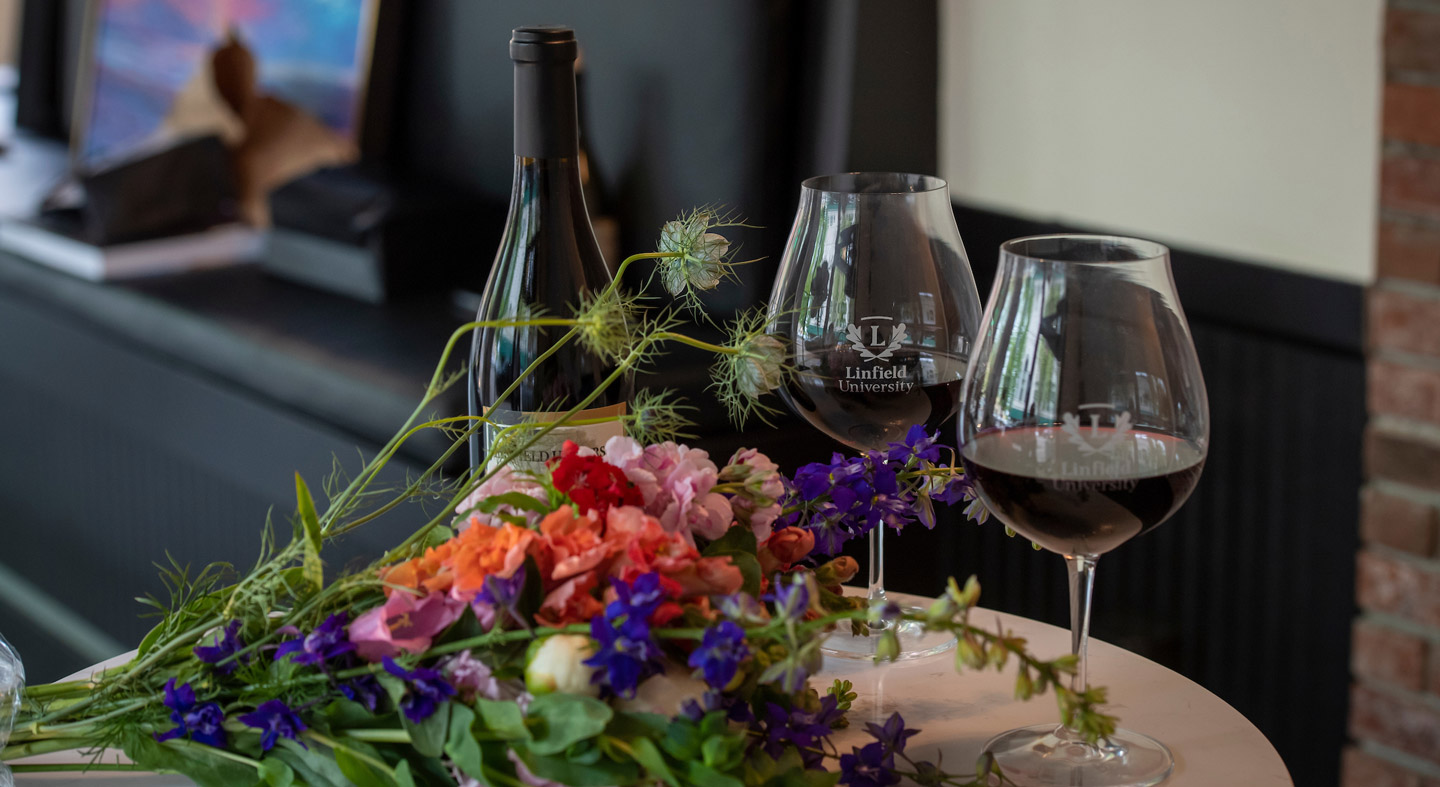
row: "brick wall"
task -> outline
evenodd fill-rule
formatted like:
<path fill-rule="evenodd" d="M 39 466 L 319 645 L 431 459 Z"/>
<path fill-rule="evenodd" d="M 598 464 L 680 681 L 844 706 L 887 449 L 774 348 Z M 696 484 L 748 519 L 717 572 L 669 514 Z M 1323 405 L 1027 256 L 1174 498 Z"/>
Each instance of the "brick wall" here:
<path fill-rule="evenodd" d="M 1361 611 L 1353 627 L 1350 732 L 1354 742 L 1342 755 L 1343 787 L 1440 787 L 1440 319 L 1440 0 L 1390 0 L 1385 27 L 1385 73 L 1377 260 L 1379 278 L 1369 295 L 1367 325 L 1368 406 L 1370 419 L 1364 449 L 1367 483 L 1362 491 L 1361 550 L 1357 559 L 1357 602 Z"/>

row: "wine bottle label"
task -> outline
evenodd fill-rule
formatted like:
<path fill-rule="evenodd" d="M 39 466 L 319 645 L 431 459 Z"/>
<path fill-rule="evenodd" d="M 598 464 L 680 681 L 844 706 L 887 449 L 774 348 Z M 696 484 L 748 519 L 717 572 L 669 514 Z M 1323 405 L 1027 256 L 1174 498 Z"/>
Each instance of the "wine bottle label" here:
<path fill-rule="evenodd" d="M 559 456 L 566 440 L 603 454 L 605 444 L 611 437 L 624 436 L 624 426 L 620 418 L 627 413 L 625 402 L 610 406 L 583 410 L 577 413 L 565 424 L 554 428 L 532 441 L 537 431 L 560 418 L 563 412 L 527 412 L 504 409 L 486 409 L 485 414 L 490 422 L 485 426 L 486 444 L 489 451 L 488 465 L 490 469 L 506 463 L 516 469 L 543 472 L 548 461 Z"/>

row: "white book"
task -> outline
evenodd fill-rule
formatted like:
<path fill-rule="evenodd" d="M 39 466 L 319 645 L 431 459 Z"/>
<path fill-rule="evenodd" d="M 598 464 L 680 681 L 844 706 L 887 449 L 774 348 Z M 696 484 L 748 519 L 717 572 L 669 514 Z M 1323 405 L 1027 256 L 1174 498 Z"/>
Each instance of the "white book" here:
<path fill-rule="evenodd" d="M 198 233 L 104 246 L 97 246 L 26 219 L 6 218 L 0 221 L 0 248 L 44 265 L 93 281 L 145 276 L 216 267 L 258 260 L 265 250 L 265 233 L 247 225 L 235 224 L 221 225 Z"/>

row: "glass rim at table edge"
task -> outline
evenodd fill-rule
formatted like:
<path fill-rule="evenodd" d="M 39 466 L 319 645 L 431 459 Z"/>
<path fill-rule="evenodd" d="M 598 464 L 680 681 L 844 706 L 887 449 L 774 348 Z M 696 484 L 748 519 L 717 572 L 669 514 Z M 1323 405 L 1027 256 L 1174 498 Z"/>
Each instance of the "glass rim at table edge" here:
<path fill-rule="evenodd" d="M 1135 236 L 1119 234 L 1074 233 L 1062 232 L 1022 236 L 1004 241 L 999 248 L 999 255 L 1002 261 L 1007 258 L 1033 263 L 1060 265 L 1095 265 L 1099 266 L 1162 261 L 1171 258 L 1171 248 L 1159 242 Z M 1107 242 L 1146 249 L 1145 253 L 1135 259 L 1117 260 L 1069 260 L 1024 253 L 1014 250 L 1027 243 L 1046 240 L 1089 241 L 1099 243 Z"/>

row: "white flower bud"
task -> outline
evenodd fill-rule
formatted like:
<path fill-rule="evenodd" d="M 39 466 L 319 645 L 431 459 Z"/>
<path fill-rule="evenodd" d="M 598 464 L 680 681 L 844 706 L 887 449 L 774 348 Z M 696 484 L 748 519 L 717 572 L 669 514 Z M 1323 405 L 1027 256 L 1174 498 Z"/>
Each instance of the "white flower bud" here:
<path fill-rule="evenodd" d="M 593 654 L 593 643 L 588 636 L 577 634 L 561 634 L 545 638 L 531 652 L 525 671 L 525 682 L 527 690 L 536 696 L 556 692 L 598 697 L 600 687 L 590 682 L 595 669 L 582 663 Z"/>

